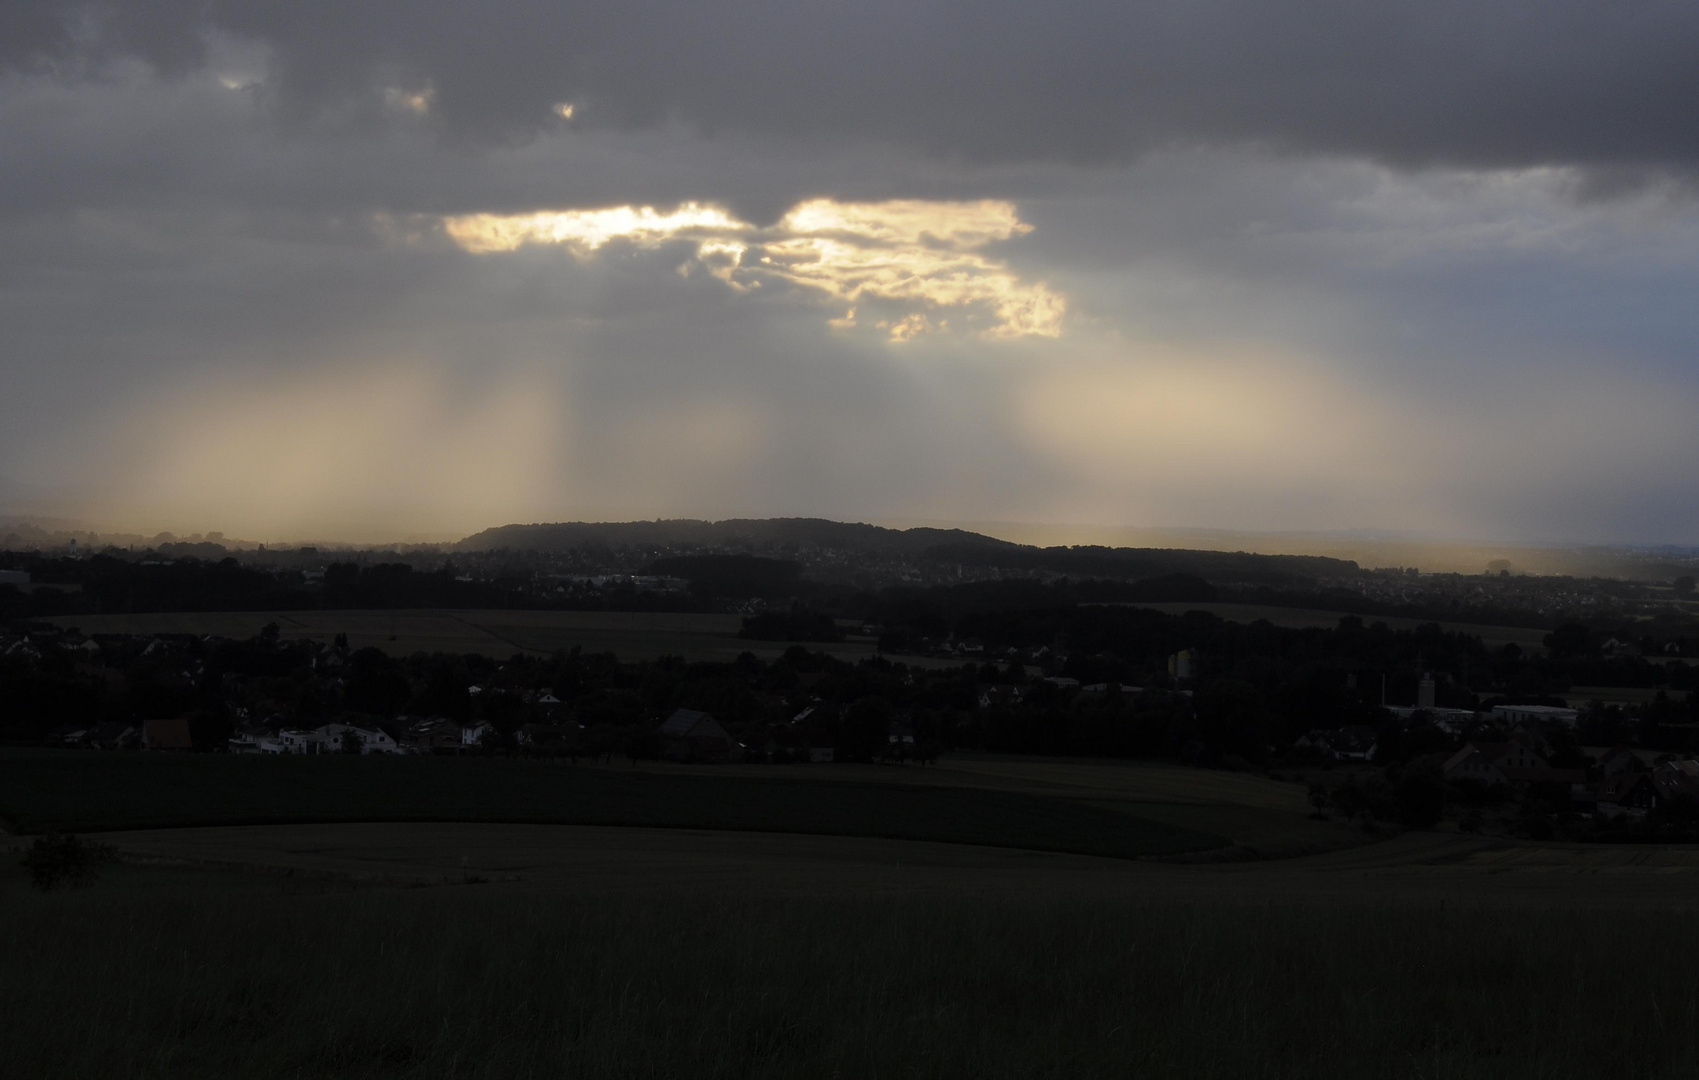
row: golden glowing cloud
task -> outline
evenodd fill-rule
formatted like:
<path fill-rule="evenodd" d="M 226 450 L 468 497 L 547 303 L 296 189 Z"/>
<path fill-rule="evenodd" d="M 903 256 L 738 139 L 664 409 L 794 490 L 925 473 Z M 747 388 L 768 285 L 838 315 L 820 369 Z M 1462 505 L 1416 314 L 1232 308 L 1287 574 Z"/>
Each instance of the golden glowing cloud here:
<path fill-rule="evenodd" d="M 1003 201 L 941 202 L 905 200 L 857 205 L 814 199 L 795 208 L 782 220 L 780 228 L 791 235 L 766 243 L 761 264 L 793 281 L 822 290 L 851 303 L 850 312 L 834 325 L 854 325 L 857 303 L 866 300 L 910 301 L 926 308 L 967 308 L 982 304 L 996 313 L 990 336 L 1059 336 L 1066 302 L 1044 285 L 1024 283 L 1003 263 L 977 252 L 984 245 L 1030 232 L 1032 227 L 1020 221 L 1013 205 Z M 929 315 L 913 311 L 881 324 L 899 341 L 933 329 Z"/>
<path fill-rule="evenodd" d="M 479 254 L 512 251 L 526 244 L 559 244 L 583 253 L 593 252 L 613 240 L 626 240 L 642 245 L 652 245 L 694 232 L 733 233 L 751 228 L 716 208 L 687 202 L 665 215 L 650 207 L 621 207 L 508 216 L 482 214 L 445 218 L 444 225 L 448 234 L 462 249 Z"/>
<path fill-rule="evenodd" d="M 696 263 L 737 288 L 755 288 L 765 280 L 788 283 L 825 294 L 844 304 L 844 314 L 829 321 L 834 328 L 850 328 L 866 321 L 898 341 L 951 327 L 951 320 L 992 337 L 1059 336 L 1066 307 L 1064 299 L 1043 284 L 1024 281 L 1006 264 L 980 249 L 1031 232 L 1010 202 L 897 200 L 874 203 L 844 203 L 819 198 L 795 206 L 773 229 L 758 229 L 711 206 L 688 202 L 667 213 L 632 206 L 513 215 L 469 215 L 444 218 L 445 232 L 462 249 L 479 254 L 512 251 L 526 244 L 556 244 L 585 257 L 615 239 L 650 247 L 679 238 L 698 239 Z"/>

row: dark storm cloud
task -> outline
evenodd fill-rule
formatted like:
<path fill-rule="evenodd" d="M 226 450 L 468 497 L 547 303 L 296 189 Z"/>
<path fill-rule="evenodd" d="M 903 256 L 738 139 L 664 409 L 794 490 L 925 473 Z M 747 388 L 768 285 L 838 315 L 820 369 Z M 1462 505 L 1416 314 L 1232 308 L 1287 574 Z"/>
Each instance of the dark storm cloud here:
<path fill-rule="evenodd" d="M 1552 3 L 787 4 L 371 2 L 65 4 L 9 0 L 0 4 L 0 398 L 0 503 L 8 475 L 102 523 L 275 537 L 472 531 L 502 520 L 658 514 L 947 517 L 1274 528 L 1365 527 L 1624 539 L 1688 538 L 1699 519 L 1691 294 L 1699 285 L 1699 209 L 1682 177 L 1699 159 L 1699 131 L 1689 122 L 1699 5 Z M 707 205 L 760 226 L 814 200 L 931 200 L 946 218 L 991 199 L 1032 228 L 987 245 L 972 277 L 1045 285 L 1068 304 L 1061 337 L 986 340 L 962 324 L 905 342 L 843 318 L 848 297 L 768 273 L 717 277 L 695 239 L 459 250 L 443 217 Z M 938 245 L 924 230 L 894 247 L 912 269 Z M 718 238 L 771 246 L 780 231 L 738 226 Z"/>
<path fill-rule="evenodd" d="M 974 160 L 1113 160 L 1168 143 L 1245 142 L 1301 152 L 1366 155 L 1391 163 L 1502 166 L 1545 164 L 1689 168 L 1699 157 L 1699 128 L 1690 117 L 1699 89 L 1699 6 L 1685 0 L 1604 3 L 1597 0 L 1385 0 L 1370 4 L 1333 0 L 1166 0 L 1162 2 L 984 3 L 889 0 L 830 5 L 758 0 L 637 0 L 617 5 L 501 0 L 476 3 L 410 0 L 207 0 L 139 5 L 63 4 L 56 21 L 38 0 L 27 0 L 10 15 L 4 57 L 13 63 L 68 62 L 80 52 L 128 52 L 174 72 L 199 60 L 208 31 L 254 40 L 271 49 L 281 107 L 296 117 L 388 87 L 431 88 L 433 119 L 459 138 L 521 140 L 554 120 L 553 105 L 573 101 L 581 124 L 631 129 L 677 120 L 704 130 L 798 139 L 885 141 Z"/>

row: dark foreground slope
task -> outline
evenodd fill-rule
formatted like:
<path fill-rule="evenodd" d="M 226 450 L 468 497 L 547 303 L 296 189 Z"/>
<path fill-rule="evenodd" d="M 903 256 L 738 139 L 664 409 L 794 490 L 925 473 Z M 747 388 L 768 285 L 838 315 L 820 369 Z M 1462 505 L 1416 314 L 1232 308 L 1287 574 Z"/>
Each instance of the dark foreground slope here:
<path fill-rule="evenodd" d="M 640 771 L 504 758 L 169 756 L 38 751 L 0 755 L 0 816 L 20 831 L 83 831 L 292 822 L 456 821 L 618 825 L 847 835 L 952 842 L 1129 858 L 1222 848 L 1226 839 L 1065 798 L 975 788 Z"/>
<path fill-rule="evenodd" d="M 1699 1074 L 1699 916 L 1689 909 L 1624 913 L 1580 907 L 1478 907 L 1461 894 L 1445 904 L 1364 903 L 1345 893 L 1333 904 L 914 896 L 788 900 L 675 893 L 616 899 L 503 885 L 352 889 L 294 879 L 124 866 L 83 892 L 35 894 L 10 865 L 0 868 L 0 1031 L 7 1075 L 50 1080 L 104 1076 L 189 1078 L 746 1078 L 901 1077 L 1381 1080 L 1385 1078 L 1674 1080 Z"/>

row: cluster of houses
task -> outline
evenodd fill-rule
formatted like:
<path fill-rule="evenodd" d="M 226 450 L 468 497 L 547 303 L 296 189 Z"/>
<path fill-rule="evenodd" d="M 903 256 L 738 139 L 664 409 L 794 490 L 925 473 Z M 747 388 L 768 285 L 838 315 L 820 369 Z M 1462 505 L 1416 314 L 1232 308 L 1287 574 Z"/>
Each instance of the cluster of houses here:
<path fill-rule="evenodd" d="M 1496 706 L 1486 715 L 1462 710 L 1393 709 L 1407 718 L 1421 710 L 1434 724 L 1450 734 L 1463 735 L 1490 720 L 1509 733 L 1493 740 L 1470 739 L 1443 761 L 1442 770 L 1447 781 L 1488 789 L 1525 790 L 1535 785 L 1549 785 L 1567 792 L 1569 803 L 1578 810 L 1609 818 L 1638 818 L 1659 805 L 1683 799 L 1699 804 L 1699 761 L 1635 747 L 1581 747 L 1581 752 L 1592 764 L 1581 768 L 1553 766 L 1545 726 L 1554 724 L 1573 727 L 1578 721 L 1578 710 L 1552 706 Z M 1375 727 L 1357 724 L 1332 731 L 1311 731 L 1295 745 L 1335 761 L 1373 761 L 1379 745 Z"/>
<path fill-rule="evenodd" d="M 994 684 L 982 687 L 978 699 L 979 707 L 986 708 L 1017 704 L 1026 699 L 1032 687 L 1048 686 L 1071 697 L 1088 698 L 1103 698 L 1112 694 L 1127 695 L 1141 694 L 1146 691 L 1143 687 L 1115 682 L 1082 683 L 1075 678 L 1063 676 L 1050 676 L 1036 679 L 1030 687 L 1012 684 Z M 1173 692 L 1186 697 L 1193 697 L 1193 690 L 1184 689 Z"/>
<path fill-rule="evenodd" d="M 48 734 L 49 745 L 106 750 L 191 750 L 194 745 L 187 719 L 176 718 L 148 720 L 137 723 L 110 721 L 62 724 Z"/>
<path fill-rule="evenodd" d="M 330 723 L 312 729 L 247 725 L 229 740 L 229 752 L 255 754 L 456 754 L 484 749 L 491 745 L 494 729 L 487 722 L 462 723 L 444 716 L 418 718 L 401 716 L 392 724 L 358 724 Z M 658 728 L 659 748 L 664 756 L 677 760 L 729 761 L 742 757 L 747 748 L 727 731 L 710 713 L 678 708 Z M 576 746 L 580 724 L 524 724 L 514 734 L 518 749 L 528 752 L 566 751 Z M 809 750 L 809 760 L 831 760 L 831 748 Z"/>
<path fill-rule="evenodd" d="M 1520 730 L 1503 742 L 1469 742 L 1444 763 L 1446 778 L 1517 789 L 1536 784 L 1556 784 L 1567 788 L 1571 805 L 1584 812 L 1591 811 L 1607 819 L 1622 816 L 1637 818 L 1659 805 L 1679 800 L 1699 803 L 1699 761 L 1630 747 L 1583 748 L 1594 764 L 1588 768 L 1559 768 L 1551 766 L 1541 754 L 1536 740 Z"/>
<path fill-rule="evenodd" d="M 399 717 L 392 723 L 328 723 L 313 728 L 261 723 L 243 724 L 223 747 L 229 753 L 264 755 L 373 754 L 459 754 L 483 750 L 492 745 L 493 727 L 484 721 L 462 723 L 448 717 Z M 657 729 L 656 751 L 671 760 L 721 762 L 743 760 L 829 762 L 836 758 L 835 747 L 806 722 L 814 709 L 805 709 L 790 726 L 769 736 L 764 745 L 752 747 L 740 742 L 711 713 L 681 708 L 674 711 Z M 196 749 L 186 720 L 151 720 L 138 725 L 108 722 L 94 725 L 67 725 L 55 731 L 53 742 L 66 747 L 184 751 Z M 580 724 L 525 724 L 514 733 L 517 749 L 530 753 L 570 753 L 579 747 Z M 911 725 L 894 721 L 887 736 L 889 758 L 905 759 L 914 755 L 915 733 Z"/>
<path fill-rule="evenodd" d="M 1607 818 L 1622 816 L 1637 818 L 1659 805 L 1679 800 L 1699 803 L 1699 761 L 1631 747 L 1583 748 L 1594 764 L 1588 768 L 1555 768 L 1540 754 L 1537 740 L 1520 730 L 1503 742 L 1469 742 L 1447 760 L 1444 767 L 1447 778 L 1515 789 L 1537 784 L 1553 784 L 1567 787 L 1571 805 Z"/>
<path fill-rule="evenodd" d="M 328 723 L 313 727 L 248 722 L 239 727 L 222 749 L 235 754 L 278 755 L 356 754 L 454 754 L 482 750 L 490 745 L 494 727 L 483 721 L 463 723 L 444 716 L 422 717 L 398 716 L 392 723 Z M 51 733 L 50 742 L 57 746 L 110 750 L 188 751 L 197 749 L 187 719 L 157 719 L 134 724 L 118 721 L 62 725 Z M 679 708 L 658 729 L 660 747 L 665 756 L 679 760 L 729 761 L 745 757 L 748 749 L 709 713 Z M 546 752 L 573 747 L 580 724 L 525 724 L 515 732 L 515 741 L 520 750 Z M 834 749 L 800 735 L 787 741 L 782 732 L 757 752 L 778 760 L 832 761 Z M 891 741 L 913 743 L 913 731 L 893 731 Z"/>
<path fill-rule="evenodd" d="M 46 654 L 53 651 L 71 654 L 78 659 L 86 661 L 99 657 L 102 648 L 97 641 L 76 631 L 38 630 L 20 635 L 0 637 L 0 656 L 32 660 L 39 660 Z"/>
<path fill-rule="evenodd" d="M 587 731 L 548 688 L 469 686 L 473 700 L 517 694 L 525 709 L 513 721 L 534 720 L 500 734 L 485 720 L 461 721 L 439 714 L 311 725 L 279 716 L 257 722 L 236 706 L 237 730 L 181 718 L 60 724 L 47 738 L 54 745 L 110 750 L 184 751 L 213 749 L 259 755 L 372 754 L 465 754 L 500 747 L 526 754 L 592 756 L 621 752 L 694 761 L 823 762 L 840 756 L 830 717 L 838 708 L 810 694 L 825 672 L 798 672 L 799 697 L 760 693 L 767 719 L 760 728 L 739 726 L 747 746 L 710 713 L 679 708 L 657 724 L 615 731 L 607 724 Z M 1555 766 L 1549 733 L 1578 726 L 1579 710 L 1555 706 L 1498 705 L 1485 712 L 1436 707 L 1434 679 L 1422 678 L 1415 707 L 1387 709 L 1399 721 L 1427 723 L 1450 736 L 1453 750 L 1441 765 L 1447 779 L 1464 788 L 1565 791 L 1572 806 L 1607 817 L 1636 816 L 1676 800 L 1699 799 L 1699 762 L 1631 747 L 1582 747 L 1588 764 L 1580 769 L 1572 753 Z M 152 658 L 153 680 L 169 688 L 194 687 L 208 678 L 198 650 L 181 640 L 122 641 L 41 627 L 22 632 L 0 631 L 0 655 L 35 660 L 51 658 L 81 678 L 121 685 L 120 663 Z M 1058 674 L 980 685 L 976 703 L 983 709 L 1011 707 L 1042 698 L 1076 700 L 1148 693 L 1143 688 L 1115 683 L 1090 683 Z M 1296 742 L 1297 751 L 1334 762 L 1376 762 L 1382 728 L 1358 725 L 1308 733 Z M 295 642 L 282 644 L 327 685 L 344 676 L 349 660 L 344 647 Z M 877 757 L 908 761 L 936 751 L 916 744 L 914 728 L 901 718 L 891 721 Z M 1181 687 L 1195 676 L 1197 657 L 1187 650 L 1169 657 L 1170 685 Z M 948 645 L 961 655 L 985 656 L 983 642 L 951 639 Z M 1042 663 L 1056 659 L 1043 648 L 1008 657 Z M 856 736 L 855 756 L 868 755 L 863 733 Z M 499 715 L 489 708 L 473 708 L 472 715 Z"/>
<path fill-rule="evenodd" d="M 1579 721 L 1579 710 L 1552 706 L 1496 705 L 1486 712 L 1461 709 L 1427 707 L 1388 707 L 1386 711 L 1401 722 L 1408 723 L 1419 716 L 1446 734 L 1455 737 L 1468 737 L 1485 723 L 1538 733 L 1543 724 L 1559 724 L 1573 729 Z M 1376 728 L 1369 725 L 1349 725 L 1333 730 L 1313 730 L 1296 740 L 1294 748 L 1338 761 L 1371 761 L 1376 757 L 1379 736 Z"/>

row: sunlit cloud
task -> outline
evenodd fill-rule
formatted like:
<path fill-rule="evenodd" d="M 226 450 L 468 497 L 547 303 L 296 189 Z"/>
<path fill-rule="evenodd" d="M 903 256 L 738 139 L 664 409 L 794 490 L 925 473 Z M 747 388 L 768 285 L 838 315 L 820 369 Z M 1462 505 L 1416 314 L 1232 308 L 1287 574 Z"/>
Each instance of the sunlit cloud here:
<path fill-rule="evenodd" d="M 554 105 L 551 111 L 557 116 L 563 120 L 571 120 L 574 116 L 576 110 L 574 104 L 569 102 L 562 102 Z"/>
<path fill-rule="evenodd" d="M 942 202 L 907 200 L 858 205 L 816 199 L 794 208 L 780 223 L 789 236 L 766 243 L 761 263 L 793 281 L 825 291 L 850 303 L 849 311 L 836 325 L 854 325 L 859 319 L 859 305 L 867 301 L 909 301 L 928 309 L 966 310 L 981 305 L 995 314 L 985 332 L 995 337 L 1059 336 L 1066 302 L 1042 284 L 1023 282 L 1006 264 L 978 251 L 985 246 L 1030 232 L 1032 227 L 1020 221 L 1014 206 L 1004 201 Z M 937 319 L 924 309 L 875 323 L 899 340 L 947 327 L 947 316 Z"/>
<path fill-rule="evenodd" d="M 937 331 L 966 330 L 996 338 L 1060 335 L 1067 306 L 1063 297 L 1040 282 L 1024 281 L 1007 263 L 982 250 L 1031 232 L 1011 202 L 993 200 L 965 201 L 896 200 L 874 203 L 847 203 L 820 198 L 797 205 L 772 228 L 760 229 L 715 207 L 687 202 L 669 212 L 633 206 L 513 215 L 484 214 L 447 217 L 443 223 L 448 236 L 464 250 L 477 254 L 508 252 L 529 244 L 560 245 L 583 257 L 618 239 L 644 248 L 689 238 L 698 242 L 694 263 L 742 290 L 770 282 L 798 286 L 841 303 L 841 313 L 828 321 L 837 330 L 869 324 L 899 341 Z"/>
<path fill-rule="evenodd" d="M 751 228 L 717 208 L 687 202 L 669 213 L 659 213 L 652 207 L 620 207 L 507 216 L 485 214 L 448 217 L 443 224 L 449 236 L 464 250 L 478 254 L 513 251 L 526 244 L 553 244 L 565 246 L 580 254 L 590 254 L 613 240 L 626 240 L 641 245 L 653 245 L 693 233 L 733 233 Z"/>

